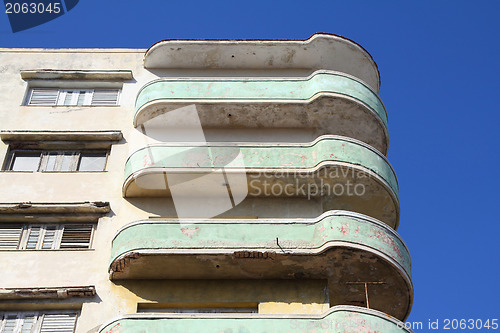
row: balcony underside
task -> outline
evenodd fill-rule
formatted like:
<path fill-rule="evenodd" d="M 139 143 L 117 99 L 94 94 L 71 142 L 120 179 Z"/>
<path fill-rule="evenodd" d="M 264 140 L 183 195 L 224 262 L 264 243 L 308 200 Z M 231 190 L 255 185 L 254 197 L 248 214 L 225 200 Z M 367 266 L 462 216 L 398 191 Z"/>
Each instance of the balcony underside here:
<path fill-rule="evenodd" d="M 350 77 L 338 73 L 318 72 L 305 79 L 260 79 L 230 80 L 226 79 L 194 80 L 179 79 L 175 80 L 165 79 L 151 82 L 140 91 L 137 98 L 134 125 L 156 126 L 154 118 L 170 115 L 173 111 L 189 105 L 195 105 L 202 129 L 282 129 L 299 130 L 310 129 L 316 136 L 328 134 L 340 135 L 357 139 L 371 145 L 386 155 L 388 147 L 387 120 L 385 108 L 376 94 L 363 84 Z M 160 120 L 165 130 L 178 128 L 185 119 L 172 117 L 166 121 Z"/>
<path fill-rule="evenodd" d="M 366 305 L 364 285 L 356 283 L 362 281 L 376 284 L 369 285 L 370 306 L 399 318 L 404 318 L 409 312 L 412 300 L 412 285 L 410 279 L 410 258 L 407 248 L 396 233 L 381 222 L 362 215 L 348 212 L 329 212 L 316 219 L 259 219 L 255 220 L 235 219 L 214 219 L 146 220 L 133 223 L 121 229 L 113 239 L 110 272 L 112 279 L 305 279 L 328 279 L 331 304 Z"/>
<path fill-rule="evenodd" d="M 315 70 L 324 69 L 346 73 L 359 78 L 365 82 L 377 92 L 380 86 L 380 79 L 377 66 L 367 51 L 354 42 L 341 36 L 330 34 L 318 33 L 305 40 L 167 40 L 161 41 L 151 46 L 145 54 L 144 63 L 145 68 L 184 69 L 243 69 L 258 70 L 281 69 L 300 69 Z"/>
<path fill-rule="evenodd" d="M 139 332 L 171 333 L 194 332 L 216 333 L 225 332 L 279 333 L 296 331 L 301 332 L 370 332 L 390 333 L 413 332 L 409 329 L 405 328 L 403 323 L 378 311 L 354 306 L 337 306 L 320 316 L 294 315 L 270 315 L 216 314 L 212 315 L 202 314 L 195 316 L 183 314 L 133 314 L 122 316 L 100 327 L 99 333 L 107 333 L 117 331 L 124 333 Z"/>
<path fill-rule="evenodd" d="M 315 137 L 331 134 L 355 138 L 368 144 L 386 155 L 388 150 L 388 139 L 387 128 L 379 118 L 364 105 L 351 98 L 332 94 L 321 94 L 308 101 L 269 101 L 241 100 L 237 101 L 183 100 L 158 100 L 147 104 L 139 111 L 136 120 L 136 125 L 144 122 L 146 127 L 157 116 L 191 105 L 195 104 L 202 129 L 257 129 L 261 130 L 288 129 L 292 134 L 294 130 L 310 130 Z M 175 122 L 169 122 L 163 128 L 167 131 L 178 126 Z"/>
<path fill-rule="evenodd" d="M 341 209 L 369 215 L 397 228 L 399 217 L 398 187 L 394 172 L 384 157 L 373 149 L 354 139 L 326 136 L 308 145 L 277 144 L 243 145 L 212 144 L 200 147 L 166 144 L 152 145 L 139 150 L 132 154 L 127 161 L 123 189 L 123 197 L 173 197 L 173 199 L 188 198 L 190 205 L 206 206 L 207 216 L 217 216 L 228 209 L 219 212 L 212 210 L 222 198 L 230 194 L 236 206 L 248 197 L 266 197 L 277 199 L 296 197 L 319 202 L 323 211 Z"/>

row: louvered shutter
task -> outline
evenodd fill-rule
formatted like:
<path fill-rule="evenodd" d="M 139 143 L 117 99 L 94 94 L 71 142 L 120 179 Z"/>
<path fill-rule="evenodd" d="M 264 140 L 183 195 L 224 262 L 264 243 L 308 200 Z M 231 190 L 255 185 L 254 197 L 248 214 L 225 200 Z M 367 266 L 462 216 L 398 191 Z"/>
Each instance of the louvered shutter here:
<path fill-rule="evenodd" d="M 40 235 L 42 231 L 42 230 L 41 226 L 31 226 L 29 232 L 27 233 L 29 233 L 26 245 L 26 249 L 30 250 L 34 250 L 38 248 L 37 247 Z"/>
<path fill-rule="evenodd" d="M 6 315 L 4 318 L 4 326 L 1 332 L 2 333 L 14 333 L 17 325 L 18 319 L 16 315 Z M 0 322 L 0 329 L 1 327 L 1 320 Z"/>
<path fill-rule="evenodd" d="M 41 88 L 32 88 L 30 98 L 28 105 L 43 106 L 52 106 L 57 105 L 58 97 L 59 93 L 59 89 Z"/>
<path fill-rule="evenodd" d="M 44 236 L 42 240 L 41 249 L 52 249 L 53 247 L 54 242 L 57 228 L 56 226 L 46 226 L 45 228 L 45 232 Z"/>
<path fill-rule="evenodd" d="M 76 314 L 45 314 L 43 318 L 42 324 L 39 333 L 73 333 L 75 328 L 76 320 Z"/>
<path fill-rule="evenodd" d="M 92 225 L 65 225 L 63 231 L 61 239 L 60 247 L 61 249 L 68 248 L 89 248 L 90 246 L 91 238 L 93 227 Z"/>
<path fill-rule="evenodd" d="M 22 226 L 0 226 L 0 250 L 7 250 L 18 249 L 19 244 L 23 229 Z"/>
<path fill-rule="evenodd" d="M 118 105 L 119 93 L 119 89 L 97 89 L 93 92 L 91 104 L 92 106 L 96 106 L 101 105 L 101 106 L 112 105 Z"/>
<path fill-rule="evenodd" d="M 36 316 L 34 315 L 25 315 L 24 317 L 23 315 L 22 326 L 20 332 L 21 333 L 32 333 L 32 328 L 35 322 L 36 318 Z"/>

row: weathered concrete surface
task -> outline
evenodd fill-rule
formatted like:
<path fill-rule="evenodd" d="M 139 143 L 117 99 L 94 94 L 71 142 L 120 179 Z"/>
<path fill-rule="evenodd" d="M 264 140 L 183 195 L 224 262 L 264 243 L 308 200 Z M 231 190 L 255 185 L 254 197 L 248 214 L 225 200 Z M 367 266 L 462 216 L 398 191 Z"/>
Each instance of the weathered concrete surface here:
<path fill-rule="evenodd" d="M 135 148 L 134 134 L 140 130 L 134 127 L 135 100 L 141 87 L 159 79 L 232 77 L 243 80 L 259 77 L 304 80 L 316 70 L 325 69 L 347 73 L 365 82 L 377 93 L 378 74 L 369 56 L 365 56 L 358 46 L 342 41 L 345 47 L 328 38 L 316 38 L 317 46 L 299 41 L 291 42 L 289 53 L 281 44 L 251 42 L 238 50 L 259 48 L 265 52 L 255 58 L 257 67 L 265 60 L 263 68 L 250 68 L 236 52 L 234 60 L 246 68 L 216 68 L 202 58 L 188 56 L 181 59 L 188 66 L 202 66 L 197 68 L 181 68 L 145 69 L 143 65 L 144 50 L 108 49 L 0 49 L 0 90 L 3 98 L 0 108 L 0 126 L 2 130 L 45 133 L 50 135 L 37 137 L 37 142 L 66 131 L 92 132 L 105 130 L 122 131 L 124 139 L 113 141 L 105 172 L 90 173 L 0 172 L 0 190 L 3 202 L 18 203 L 31 202 L 33 206 L 2 205 L 1 222 L 50 223 L 68 221 L 99 221 L 91 249 L 74 251 L 0 251 L 0 263 L 10 269 L 1 271 L 1 287 L 13 289 L 95 285 L 97 295 L 92 298 L 45 300 L 7 300 L 0 302 L 1 311 L 64 309 L 81 310 L 75 333 L 85 333 L 104 321 L 125 313 L 135 313 L 141 302 L 194 302 L 253 302 L 259 304 L 259 313 L 320 313 L 327 310 L 329 289 L 340 295 L 344 290 L 352 295 L 356 287 L 358 298 L 350 300 L 351 304 L 364 305 L 362 286 L 340 284 L 340 291 L 325 281 L 317 284 L 305 279 L 273 280 L 110 280 L 108 275 L 111 241 L 117 230 L 132 221 L 146 219 L 150 216 L 176 216 L 175 207 L 164 197 L 122 198 L 122 189 L 125 160 Z M 30 87 L 86 88 L 121 88 L 120 106 L 110 107 L 46 106 L 34 107 L 23 105 Z M 245 201 L 222 215 L 229 216 L 305 217 L 315 217 L 334 204 L 325 197 L 308 200 L 296 197 L 248 197 Z M 313 128 L 215 128 L 204 128 L 206 141 L 251 142 L 311 142 L 319 133 Z M 366 115 L 373 119 L 361 102 L 344 95 L 319 97 L 308 105 L 287 106 L 291 115 L 300 113 L 294 110 L 304 106 L 322 109 L 344 108 L 350 108 L 353 114 Z M 67 203 L 109 202 L 105 217 L 99 209 L 67 209 Z M 134 80 L 118 81 L 118 76 L 111 78 L 102 69 L 118 74 L 124 80 L 121 71 L 132 71 Z M 372 295 L 379 295 L 382 285 L 369 287 L 369 295 L 374 307 L 380 307 Z M 0 145 L 0 165 L 8 155 L 9 143 L 2 141 Z M 193 52 L 206 52 L 195 43 L 187 41 Z M 334 64 L 347 64 L 356 59 L 360 60 L 350 69 Z M 209 59 L 217 59 L 218 46 L 214 52 L 206 54 Z M 270 105 L 266 112 L 278 107 L 284 112 L 284 104 Z M 343 205 L 347 210 L 357 207 L 352 203 L 344 201 Z M 264 51 L 261 46 L 272 47 L 277 53 Z M 362 67 L 368 70 L 368 75 L 356 73 Z M 39 209 L 37 205 L 44 202 L 54 204 Z M 312 121 L 311 127 L 325 126 Z M 236 48 L 223 46 L 229 53 Z M 372 201 L 374 207 L 385 202 Z M 333 50 L 336 45 L 342 49 L 337 53 Z M 175 51 L 179 55 L 189 48 Z M 343 119 L 328 118 L 339 122 Z M 361 135 L 353 130 L 353 136 Z M 387 185 L 379 188 L 387 191 Z M 379 126 L 375 120 L 372 126 Z"/>
<path fill-rule="evenodd" d="M 385 108 L 378 96 L 367 86 L 356 79 L 344 74 L 325 71 L 319 71 L 306 78 L 259 78 L 231 79 L 215 78 L 193 79 L 164 79 L 150 82 L 140 90 L 137 98 L 134 125 L 138 126 L 155 117 L 191 104 L 195 104 L 201 124 L 204 129 L 294 129 L 298 130 L 311 129 L 317 136 L 327 134 L 341 135 L 358 139 L 369 144 L 386 155 L 388 147 L 387 117 Z M 162 126 L 165 131 L 177 128 L 183 124 L 170 121 Z"/>
<path fill-rule="evenodd" d="M 0 214 L 41 214 L 45 213 L 56 214 L 95 214 L 101 216 L 110 212 L 110 206 L 109 202 L 90 202 L 32 202 L 10 203 L 0 203 Z"/>
<path fill-rule="evenodd" d="M 330 212 L 314 220 L 288 219 L 247 220 L 241 219 L 206 220 L 149 220 L 136 222 L 120 230 L 113 240 L 110 273 L 114 279 L 226 279 L 245 278 L 268 279 L 329 279 L 331 304 L 364 304 L 365 290 L 358 285 L 346 286 L 350 282 L 361 281 L 382 282 L 383 285 L 369 286 L 371 295 L 370 306 L 402 319 L 406 317 L 411 306 L 413 290 L 410 278 L 410 256 L 404 243 L 394 231 L 380 222 L 365 216 L 348 212 Z"/>
<path fill-rule="evenodd" d="M 123 138 L 121 131 L 104 130 L 96 131 L 33 131 L 29 130 L 25 131 L 13 130 L 0 130 L 0 136 L 1 140 L 7 143 L 15 142 L 34 141 L 80 141 L 78 142 L 87 141 L 97 141 L 116 142 L 122 140 Z"/>
<path fill-rule="evenodd" d="M 28 219 L 30 223 L 43 222 L 93 222 L 97 222 L 99 218 L 110 212 L 109 202 L 90 202 L 70 203 L 66 202 L 62 203 L 47 203 L 23 202 L 21 203 L 0 203 L 0 222 L 10 223 L 15 222 L 26 223 Z"/>
<path fill-rule="evenodd" d="M 64 134 L 75 132 L 90 134 L 83 140 L 106 139 L 112 146 L 105 172 L 63 173 L 52 174 L 40 172 L 31 173 L 19 172 L 0 172 L 0 223 L 35 223 L 98 222 L 91 250 L 56 250 L 34 251 L 12 250 L 0 251 L 0 287 L 9 289 L 38 288 L 59 288 L 67 286 L 95 286 L 97 295 L 93 297 L 60 299 L 6 299 L 0 302 L 0 311 L 37 311 L 63 309 L 81 311 L 77 323 L 76 333 L 85 333 L 98 324 L 120 313 L 122 301 L 114 292 L 113 285 L 108 278 L 109 253 L 111 238 L 118 227 L 136 219 L 147 218 L 150 214 L 131 205 L 121 197 L 121 186 L 123 182 L 123 166 L 128 155 L 126 140 L 109 142 L 117 137 L 116 132 L 122 132 L 125 139 L 133 129 L 132 118 L 135 98 L 139 88 L 157 77 L 145 70 L 141 64 L 145 50 L 79 49 L 51 50 L 34 49 L 0 49 L 0 89 L 2 100 L 0 107 L 0 129 L 10 131 L 4 137 L 6 141 L 18 140 L 23 132 L 36 135 L 27 141 L 40 144 L 39 140 L 68 139 Z M 123 82 L 120 107 L 34 107 L 23 105 L 30 86 L 49 85 L 64 88 L 92 87 L 96 82 L 87 76 L 86 80 L 66 80 L 62 78 L 47 80 L 23 80 L 21 71 L 28 69 L 52 69 L 57 71 L 106 70 L 118 71 L 123 70 L 133 71 L 135 81 Z M 0 165 L 4 161 L 9 149 L 8 143 L 0 141 Z M 108 82 L 98 81 L 97 87 L 108 88 Z M 112 212 L 122 211 L 124 216 Z M 97 202 L 106 203 L 103 207 Z M 132 299 L 128 293 L 125 298 Z"/>
<path fill-rule="evenodd" d="M 114 292 L 120 297 L 120 301 L 123 305 L 123 313 L 134 313 L 139 309 L 202 308 L 245 307 L 258 308 L 258 313 L 274 314 L 322 314 L 330 308 L 328 291 L 327 280 L 297 279 L 277 280 L 255 279 L 224 279 L 220 280 L 210 279 L 183 280 L 161 279 L 148 280 L 142 279 L 133 279 L 131 280 L 114 280 Z"/>
<path fill-rule="evenodd" d="M 173 314 L 139 314 L 122 316 L 112 320 L 101 327 L 98 333 L 107 333 L 118 332 L 125 333 L 134 332 L 179 333 L 188 331 L 214 333 L 239 331 L 260 333 L 305 332 L 333 332 L 356 333 L 382 332 L 386 333 L 407 332 L 413 332 L 409 329 L 405 328 L 403 323 L 378 311 L 352 306 L 337 306 L 320 316 L 291 315 L 237 315 L 233 314 L 227 315 L 220 314 L 216 315 L 199 315 L 195 317 L 191 315 Z"/>
<path fill-rule="evenodd" d="M 132 223 L 118 230 L 112 242 L 111 258 L 111 272 L 115 271 L 114 264 L 127 253 L 154 250 L 159 250 L 160 254 L 184 253 L 206 251 L 206 254 L 217 254 L 216 250 L 220 250 L 220 254 L 225 255 L 236 253 L 235 258 L 243 258 L 266 259 L 280 253 L 285 253 L 290 256 L 306 255 L 313 256 L 325 251 L 336 242 L 342 242 L 366 246 L 379 251 L 393 259 L 409 276 L 411 266 L 409 253 L 404 243 L 396 232 L 381 222 L 364 215 L 341 211 L 330 211 L 315 219 L 181 219 L 150 219 Z M 168 276 L 171 271 L 159 271 L 155 273 Z M 246 253 L 264 254 L 261 256 L 246 256 Z M 117 277 L 127 274 L 122 272 Z M 264 275 L 271 272 L 267 270 Z M 132 260 L 133 264 L 138 260 Z"/>
<path fill-rule="evenodd" d="M 127 81 L 133 79 L 132 70 L 60 70 L 40 69 L 38 70 L 21 70 L 21 78 L 24 80 L 83 80 L 106 81 Z"/>
<path fill-rule="evenodd" d="M 397 229 L 399 218 L 398 184 L 394 171 L 384 156 L 374 149 L 356 140 L 342 137 L 324 136 L 309 144 L 243 144 L 211 143 L 206 146 L 166 143 L 147 146 L 133 153 L 129 158 L 125 166 L 125 181 L 123 185 L 123 197 L 142 197 L 171 196 L 171 187 L 166 178 L 173 176 L 177 183 L 199 182 L 191 189 L 190 196 L 205 196 L 207 201 L 219 199 L 214 196 L 214 190 L 228 185 L 216 178 L 211 176 L 215 170 L 222 170 L 228 175 L 241 175 L 247 179 L 247 183 L 230 190 L 247 193 L 247 197 L 301 197 L 309 200 L 314 198 L 322 201 L 323 212 L 327 210 L 341 209 L 362 213 L 378 219 Z M 239 166 L 230 165 L 237 158 Z M 261 216 L 258 211 L 251 215 Z"/>
<path fill-rule="evenodd" d="M 144 67 L 148 69 L 158 68 L 209 69 L 215 68 L 238 69 L 272 69 L 283 68 L 287 69 L 304 68 L 315 70 L 324 69 L 346 73 L 357 77 L 364 81 L 378 92 L 380 85 L 380 79 L 377 66 L 367 51 L 353 41 L 338 35 L 322 33 L 316 33 L 306 40 L 166 40 L 158 42 L 149 48 L 144 57 Z"/>
<path fill-rule="evenodd" d="M 273 169 L 285 173 L 292 170 L 303 170 L 312 169 L 326 161 L 334 161 L 343 162 L 354 165 L 360 165 L 379 175 L 396 194 L 398 190 L 398 185 L 394 171 L 385 157 L 365 144 L 350 138 L 334 136 L 323 136 L 308 144 L 278 144 L 272 143 L 264 144 L 245 144 L 209 143 L 205 146 L 184 144 L 166 143 L 146 147 L 130 155 L 125 166 L 125 178 L 142 169 L 153 168 L 176 168 L 195 171 L 201 169 L 224 168 L 241 153 L 245 169 Z"/>
<path fill-rule="evenodd" d="M 78 297 L 94 297 L 96 294 L 95 286 L 76 286 L 72 287 L 43 288 L 0 288 L 0 300 L 25 299 L 62 299 Z"/>

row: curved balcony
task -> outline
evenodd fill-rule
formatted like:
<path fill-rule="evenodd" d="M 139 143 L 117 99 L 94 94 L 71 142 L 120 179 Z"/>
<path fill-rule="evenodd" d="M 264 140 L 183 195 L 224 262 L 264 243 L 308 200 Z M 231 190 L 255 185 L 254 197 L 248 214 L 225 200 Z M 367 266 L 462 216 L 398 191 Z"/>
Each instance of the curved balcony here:
<path fill-rule="evenodd" d="M 123 315 L 101 326 L 98 333 L 109 333 L 117 331 L 122 333 L 137 332 L 173 333 L 184 332 L 204 332 L 209 333 L 232 332 L 273 333 L 292 332 L 314 332 L 318 333 L 337 332 L 373 332 L 390 333 L 413 332 L 405 327 L 404 323 L 383 313 L 375 310 L 351 306 L 336 306 L 321 316 L 301 315 L 269 315 L 261 314 L 257 315 L 231 314 L 197 314 L 196 316 L 183 314 L 146 313 Z"/>
<path fill-rule="evenodd" d="M 319 203 L 321 211 L 340 209 L 352 211 L 368 215 L 383 221 L 392 227 L 397 228 L 399 217 L 398 185 L 394 171 L 384 156 L 369 146 L 353 139 L 333 136 L 323 136 L 309 144 L 241 144 L 213 143 L 203 146 L 189 146 L 185 144 L 165 143 L 147 146 L 136 151 L 129 156 L 125 166 L 125 179 L 122 189 L 124 197 L 173 197 L 178 214 L 183 203 L 190 212 L 194 204 L 205 209 L 213 214 L 200 215 L 207 217 L 216 216 L 241 203 L 245 198 L 264 197 L 276 199 L 293 197 L 306 199 L 309 204 Z M 219 212 L 216 208 L 223 207 L 213 201 L 229 195 L 232 199 L 228 209 L 225 205 Z M 202 198 L 196 204 L 194 198 Z M 178 198 L 187 198 L 192 201 L 181 200 Z M 195 216 L 188 213 L 182 216 Z"/>
<path fill-rule="evenodd" d="M 355 138 L 369 144 L 386 155 L 388 147 L 387 114 L 383 104 L 378 95 L 365 84 L 350 76 L 340 73 L 319 71 L 306 78 L 266 78 L 224 79 L 220 78 L 202 79 L 163 79 L 151 82 L 142 88 L 137 97 L 134 125 L 139 126 L 159 116 L 189 105 L 195 105 L 202 128 L 234 128 L 310 130 L 317 136 L 331 134 Z M 165 129 L 178 127 L 184 119 L 170 120 L 164 124 Z"/>
<path fill-rule="evenodd" d="M 377 92 L 380 86 L 380 79 L 377 66 L 369 53 L 358 44 L 344 37 L 332 34 L 322 33 L 316 33 L 306 40 L 163 40 L 151 46 L 145 54 L 144 63 L 145 68 L 184 69 L 244 69 L 263 70 L 282 69 L 315 70 L 326 69 L 345 73 L 357 77 L 365 82 Z"/>
<path fill-rule="evenodd" d="M 315 219 L 186 219 L 145 220 L 132 223 L 119 230 L 113 239 L 110 273 L 112 279 L 275 279 L 304 278 L 329 280 L 330 303 L 335 304 L 365 305 L 365 286 L 358 281 L 368 282 L 369 306 L 402 319 L 409 313 L 412 301 L 413 290 L 410 278 L 410 255 L 404 243 L 396 232 L 381 222 L 363 215 L 344 211 L 331 211 Z"/>

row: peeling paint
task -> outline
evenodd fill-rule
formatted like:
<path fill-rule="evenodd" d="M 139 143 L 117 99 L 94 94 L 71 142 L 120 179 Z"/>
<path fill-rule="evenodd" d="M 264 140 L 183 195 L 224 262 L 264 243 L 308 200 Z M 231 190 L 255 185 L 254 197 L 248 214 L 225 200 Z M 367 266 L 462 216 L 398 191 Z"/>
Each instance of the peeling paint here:
<path fill-rule="evenodd" d="M 258 316 L 232 315 L 197 315 L 196 317 L 184 315 L 170 315 L 166 314 L 153 316 L 146 314 L 131 315 L 120 318 L 100 330 L 101 333 L 111 333 L 109 327 L 113 328 L 120 324 L 123 333 L 141 332 L 170 333 L 197 332 L 202 331 L 208 333 L 238 332 L 273 333 L 288 332 L 292 331 L 322 333 L 332 332 L 353 333 L 392 333 L 413 332 L 409 329 L 405 328 L 404 324 L 378 311 L 351 306 L 341 306 L 330 309 L 324 316 L 293 316 L 281 317 L 277 315 Z"/>

